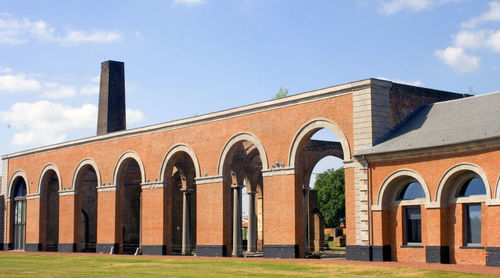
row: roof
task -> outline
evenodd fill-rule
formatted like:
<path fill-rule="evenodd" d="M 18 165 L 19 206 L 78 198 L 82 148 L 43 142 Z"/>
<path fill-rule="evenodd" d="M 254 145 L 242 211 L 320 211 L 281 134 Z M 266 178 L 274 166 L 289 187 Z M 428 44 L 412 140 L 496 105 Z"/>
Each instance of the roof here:
<path fill-rule="evenodd" d="M 423 105 L 418 108 L 404 120 L 390 131 L 379 143 L 372 147 L 366 148 L 356 153 L 355 155 L 368 155 L 419 149 L 464 143 L 488 139 L 500 138 L 500 92 L 436 103 Z"/>

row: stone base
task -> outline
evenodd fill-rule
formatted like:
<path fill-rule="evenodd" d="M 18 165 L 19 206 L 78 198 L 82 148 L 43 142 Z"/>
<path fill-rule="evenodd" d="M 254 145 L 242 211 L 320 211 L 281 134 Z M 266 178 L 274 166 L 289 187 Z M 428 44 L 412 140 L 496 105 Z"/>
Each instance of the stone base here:
<path fill-rule="evenodd" d="M 370 261 L 372 257 L 371 254 L 371 248 L 368 246 L 351 245 L 347 245 L 346 248 L 346 259 L 349 260 L 366 261 Z"/>
<path fill-rule="evenodd" d="M 142 245 L 141 248 L 142 254 L 147 255 L 165 255 L 166 253 L 166 246 L 164 245 Z"/>
<path fill-rule="evenodd" d="M 429 263 L 443 263 L 445 264 L 449 263 L 449 247 L 447 246 L 427 246 L 425 247 L 426 255 L 426 262 Z"/>
<path fill-rule="evenodd" d="M 491 266 L 500 267 L 500 247 L 486 247 L 486 264 L 487 266 Z"/>
<path fill-rule="evenodd" d="M 25 251 L 30 252 L 37 252 L 42 251 L 42 244 L 40 243 L 26 243 L 25 247 Z"/>
<path fill-rule="evenodd" d="M 96 245 L 96 253 L 110 254 L 111 252 L 112 251 L 113 251 L 112 254 L 117 254 L 118 250 L 118 244 L 116 243 L 108 243 L 110 244 L 103 243 L 99 243 L 97 244 Z"/>
<path fill-rule="evenodd" d="M 58 244 L 58 252 L 62 252 L 67 253 L 76 252 L 76 244 L 74 243 L 62 243 Z"/>
<path fill-rule="evenodd" d="M 390 261 L 392 260 L 391 253 L 391 246 L 389 245 L 385 245 L 383 246 L 372 246 L 372 260 L 375 261 Z"/>
<path fill-rule="evenodd" d="M 225 245 L 197 245 L 196 248 L 196 256 L 217 257 L 223 257 L 227 256 L 227 249 Z"/>
<path fill-rule="evenodd" d="M 298 245 L 264 245 L 263 248 L 263 257 L 266 258 L 298 258 L 299 256 L 299 250 Z"/>

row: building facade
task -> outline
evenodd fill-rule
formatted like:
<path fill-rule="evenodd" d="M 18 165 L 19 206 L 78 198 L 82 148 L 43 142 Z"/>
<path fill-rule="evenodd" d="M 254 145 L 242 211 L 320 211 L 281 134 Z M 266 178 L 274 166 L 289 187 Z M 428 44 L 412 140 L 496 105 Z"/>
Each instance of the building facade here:
<path fill-rule="evenodd" d="M 406 136 L 395 133 L 425 105 L 456 99 L 464 99 L 464 95 L 404 85 L 382 80 L 369 79 L 194 117 L 131 130 L 125 130 L 123 62 L 106 61 L 102 65 L 97 136 L 43 147 L 2 156 L 2 182 L 0 196 L 3 200 L 3 248 L 29 251 L 54 250 L 65 252 L 83 252 L 163 254 L 195 254 L 199 256 L 238 256 L 261 251 L 265 257 L 303 257 L 314 250 L 309 204 L 309 179 L 315 164 L 325 156 L 332 155 L 343 159 L 345 171 L 347 258 L 355 260 L 410 260 L 483 264 L 495 260 L 497 244 L 485 228 L 480 229 L 481 239 L 477 244 L 477 229 L 469 231 L 473 242 L 457 246 L 467 225 L 481 214 L 481 227 L 492 225 L 498 197 L 495 176 L 495 144 L 485 145 L 483 141 L 457 142 L 468 145 L 459 150 L 454 142 L 434 146 L 439 152 L 428 152 L 429 148 L 392 151 L 382 148 L 384 144 Z M 462 187 L 445 178 L 439 197 L 434 195 L 434 179 L 447 172 L 453 180 L 481 177 L 487 194 L 461 196 Z M 243 193 L 249 196 L 247 244 L 242 246 L 241 218 Z M 310 140 L 319 129 L 329 129 L 338 137 L 338 142 Z M 420 195 L 410 200 L 388 197 L 406 192 Z M 462 177 L 464 167 L 481 168 Z M 411 182 L 418 183 L 425 194 L 422 198 L 417 184 L 407 190 Z M 475 258 L 467 259 L 472 254 L 480 254 L 485 260 Z M 432 234 L 430 225 L 441 232 Z"/>

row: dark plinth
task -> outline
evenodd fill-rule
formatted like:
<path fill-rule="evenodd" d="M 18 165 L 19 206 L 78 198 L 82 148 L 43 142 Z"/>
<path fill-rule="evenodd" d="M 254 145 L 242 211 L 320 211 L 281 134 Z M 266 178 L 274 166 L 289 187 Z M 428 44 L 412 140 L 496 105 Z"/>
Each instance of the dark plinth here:
<path fill-rule="evenodd" d="M 500 247 L 486 247 L 486 264 L 487 266 L 491 266 L 500 267 Z"/>
<path fill-rule="evenodd" d="M 67 253 L 76 252 L 76 244 L 74 243 L 65 243 L 61 244 L 58 244 L 58 249 L 57 247 L 58 252 L 62 252 Z"/>
<path fill-rule="evenodd" d="M 389 245 L 385 245 L 383 246 L 372 246 L 372 260 L 375 261 L 391 261 L 391 246 Z"/>
<path fill-rule="evenodd" d="M 298 245 L 264 245 L 263 248 L 263 257 L 266 258 L 298 258 L 299 256 L 299 250 Z"/>
<path fill-rule="evenodd" d="M 196 248 L 196 256 L 217 257 L 223 257 L 227 256 L 227 249 L 225 245 L 197 245 Z"/>
<path fill-rule="evenodd" d="M 13 250 L 13 244 L 11 243 L 4 243 L 3 246 L 3 250 Z"/>
<path fill-rule="evenodd" d="M 101 135 L 116 131 L 126 130 L 125 94 L 124 63 L 116 61 L 106 61 L 101 64 L 101 75 L 99 101 L 97 135 Z"/>
<path fill-rule="evenodd" d="M 366 261 L 370 261 L 371 259 L 371 250 L 369 246 L 348 245 L 346 247 L 346 259 L 349 260 Z"/>
<path fill-rule="evenodd" d="M 449 247 L 447 246 L 427 246 L 425 247 L 426 255 L 426 262 L 429 263 L 442 263 L 446 264 L 449 263 Z"/>
<path fill-rule="evenodd" d="M 41 243 L 26 243 L 25 247 L 25 251 L 30 252 L 37 252 L 42 250 L 42 246 Z"/>
<path fill-rule="evenodd" d="M 115 244 L 111 243 L 108 244 L 104 243 L 98 244 L 100 243 L 96 244 L 96 253 L 110 254 L 112 249 L 113 251 L 112 255 L 113 254 L 116 254 L 118 251 L 118 244 L 114 243 Z"/>
<path fill-rule="evenodd" d="M 165 255 L 166 253 L 166 246 L 164 245 L 142 245 L 141 248 L 142 254 L 147 255 Z"/>

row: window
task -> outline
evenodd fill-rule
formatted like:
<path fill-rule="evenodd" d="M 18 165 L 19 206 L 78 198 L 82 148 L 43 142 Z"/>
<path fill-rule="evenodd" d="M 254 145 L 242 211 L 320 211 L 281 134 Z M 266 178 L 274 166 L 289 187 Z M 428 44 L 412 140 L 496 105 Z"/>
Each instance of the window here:
<path fill-rule="evenodd" d="M 470 179 L 463 184 L 460 191 L 459 192 L 458 197 L 469 197 L 475 195 L 485 195 L 486 191 L 485 186 L 482 180 L 482 179 L 476 177 Z"/>
<path fill-rule="evenodd" d="M 465 204 L 465 213 L 466 241 L 466 245 L 481 245 L 481 204 Z"/>
<path fill-rule="evenodd" d="M 415 244 L 421 244 L 422 240 L 421 239 L 421 213 L 420 206 L 412 206 L 410 207 L 405 207 L 405 238 L 406 244 L 410 245 Z"/>
<path fill-rule="evenodd" d="M 398 200 L 412 200 L 416 199 L 425 198 L 425 194 L 420 183 L 416 182 L 411 182 L 403 188 L 403 189 L 399 195 Z"/>

